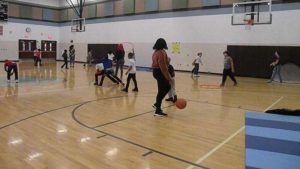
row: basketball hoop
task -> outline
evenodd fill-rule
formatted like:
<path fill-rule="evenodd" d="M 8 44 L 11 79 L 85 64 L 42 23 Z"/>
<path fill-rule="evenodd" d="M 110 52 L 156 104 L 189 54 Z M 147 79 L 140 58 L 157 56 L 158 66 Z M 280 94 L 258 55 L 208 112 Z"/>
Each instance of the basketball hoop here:
<path fill-rule="evenodd" d="M 80 18 L 76 19 L 72 19 L 71 26 L 71 32 L 85 32 L 85 18 Z"/>

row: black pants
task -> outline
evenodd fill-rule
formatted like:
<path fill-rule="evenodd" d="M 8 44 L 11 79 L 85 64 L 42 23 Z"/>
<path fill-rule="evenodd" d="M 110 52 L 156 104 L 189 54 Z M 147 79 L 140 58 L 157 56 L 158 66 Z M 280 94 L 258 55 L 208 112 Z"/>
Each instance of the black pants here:
<path fill-rule="evenodd" d="M 117 60 L 116 69 L 115 75 L 117 76 L 118 74 L 119 68 L 120 70 L 121 76 L 120 76 L 122 79 L 123 75 L 123 71 L 124 63 L 125 63 L 124 59 L 120 59 L 122 60 Z"/>
<path fill-rule="evenodd" d="M 156 101 L 155 105 L 157 109 L 155 110 L 160 112 L 161 108 L 162 101 L 169 91 L 171 87 L 170 83 L 168 81 L 163 75 L 160 69 L 158 68 L 154 68 L 153 71 L 153 77 L 157 80 L 158 92 L 156 97 Z"/>
<path fill-rule="evenodd" d="M 138 89 L 136 78 L 136 74 L 134 73 L 135 74 L 130 74 L 129 72 L 127 79 L 126 90 L 128 90 L 130 83 L 130 81 L 132 78 L 134 83 L 135 89 Z"/>
<path fill-rule="evenodd" d="M 194 67 L 192 71 L 192 74 L 197 75 L 198 75 L 199 69 L 199 63 L 195 63 Z"/>
<path fill-rule="evenodd" d="M 61 67 L 62 69 L 65 65 L 66 69 L 68 69 L 68 60 L 66 59 L 64 59 L 64 63 Z"/>
<path fill-rule="evenodd" d="M 38 64 L 39 61 L 40 67 L 42 65 L 41 60 L 41 58 L 37 58 L 36 56 L 35 61 L 35 66 L 39 65 Z"/>
<path fill-rule="evenodd" d="M 7 76 L 7 80 L 10 80 L 10 78 L 12 71 L 12 69 L 15 75 L 15 80 L 18 80 L 18 70 L 17 65 L 12 65 L 8 67 Z"/>
<path fill-rule="evenodd" d="M 114 72 L 110 70 L 106 70 L 102 72 L 104 73 L 103 74 L 99 85 L 102 86 L 104 79 L 106 76 L 112 81 L 115 83 L 119 83 L 118 84 L 120 83 L 123 84 L 122 80 L 117 77 L 117 76 L 112 73 Z"/>
<path fill-rule="evenodd" d="M 230 70 L 232 69 L 224 69 L 223 72 L 222 85 L 224 85 L 227 78 L 228 75 L 235 84 L 237 83 L 237 82 L 232 71 Z"/>

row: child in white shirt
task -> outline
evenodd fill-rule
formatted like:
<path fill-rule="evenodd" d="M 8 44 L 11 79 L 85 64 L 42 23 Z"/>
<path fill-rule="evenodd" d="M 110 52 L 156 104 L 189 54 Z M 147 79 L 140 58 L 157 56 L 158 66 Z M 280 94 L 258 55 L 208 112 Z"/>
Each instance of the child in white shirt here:
<path fill-rule="evenodd" d="M 133 79 L 134 85 L 135 86 L 133 90 L 132 91 L 138 92 L 138 88 L 136 78 L 136 64 L 134 58 L 134 53 L 130 53 L 128 54 L 129 62 L 129 68 L 126 73 L 127 76 L 128 74 L 127 80 L 126 87 L 121 91 L 128 92 L 129 84 L 130 84 L 130 80 Z"/>

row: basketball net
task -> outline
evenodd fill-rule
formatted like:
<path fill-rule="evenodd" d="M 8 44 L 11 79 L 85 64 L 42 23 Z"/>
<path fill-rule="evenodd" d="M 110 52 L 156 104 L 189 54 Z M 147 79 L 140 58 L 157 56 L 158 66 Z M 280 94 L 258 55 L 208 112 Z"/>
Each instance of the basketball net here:
<path fill-rule="evenodd" d="M 244 19 L 245 26 L 245 30 L 251 30 L 251 28 L 254 24 L 254 20 L 250 19 Z"/>

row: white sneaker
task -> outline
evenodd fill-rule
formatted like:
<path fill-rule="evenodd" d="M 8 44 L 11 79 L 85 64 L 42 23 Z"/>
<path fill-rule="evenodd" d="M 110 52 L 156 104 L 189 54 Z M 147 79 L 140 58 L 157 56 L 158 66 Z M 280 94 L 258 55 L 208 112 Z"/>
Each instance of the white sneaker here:
<path fill-rule="evenodd" d="M 18 83 L 20 81 L 16 80 L 15 79 L 15 83 Z"/>
<path fill-rule="evenodd" d="M 10 80 L 7 80 L 8 83 L 10 83 Z"/>

